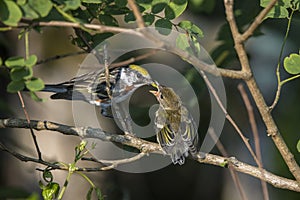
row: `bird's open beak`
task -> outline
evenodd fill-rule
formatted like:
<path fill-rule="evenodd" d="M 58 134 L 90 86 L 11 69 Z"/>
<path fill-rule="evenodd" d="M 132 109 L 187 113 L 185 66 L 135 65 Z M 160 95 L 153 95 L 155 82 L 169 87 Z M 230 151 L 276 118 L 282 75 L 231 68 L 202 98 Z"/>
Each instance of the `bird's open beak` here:
<path fill-rule="evenodd" d="M 153 94 L 156 98 L 157 97 L 159 96 L 159 92 L 154 90 L 149 90 L 149 92 Z"/>

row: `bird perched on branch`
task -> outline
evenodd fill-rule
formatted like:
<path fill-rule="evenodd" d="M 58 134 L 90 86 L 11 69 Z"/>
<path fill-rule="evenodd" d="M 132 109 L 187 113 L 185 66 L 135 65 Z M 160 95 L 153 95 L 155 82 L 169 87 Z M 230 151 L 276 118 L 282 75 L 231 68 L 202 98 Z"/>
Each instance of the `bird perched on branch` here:
<path fill-rule="evenodd" d="M 159 103 L 159 107 L 155 114 L 155 125 L 157 137 L 158 142 L 166 154 L 170 155 L 173 163 L 182 165 L 185 161 L 185 157 L 187 157 L 189 151 L 192 156 L 196 156 L 198 152 L 198 135 L 195 123 L 192 117 L 185 106 L 182 103 L 180 97 L 176 94 L 172 88 L 160 85 L 156 82 L 152 84 L 157 90 L 149 90 L 156 98 Z"/>
<path fill-rule="evenodd" d="M 101 107 L 101 111 L 102 115 L 108 117 L 112 117 L 110 111 L 107 110 L 111 105 L 111 100 L 107 91 L 107 84 L 105 72 L 105 68 L 98 71 L 88 73 L 74 78 L 68 81 L 57 84 L 49 85 L 45 85 L 45 88 L 41 91 L 56 93 L 50 96 L 53 99 L 78 100 L 87 102 Z M 153 82 L 147 70 L 137 65 L 130 65 L 122 67 L 115 68 L 109 69 L 109 82 L 111 95 L 115 100 L 119 102 L 124 100 L 128 97 L 138 88 L 144 85 L 150 84 Z"/>

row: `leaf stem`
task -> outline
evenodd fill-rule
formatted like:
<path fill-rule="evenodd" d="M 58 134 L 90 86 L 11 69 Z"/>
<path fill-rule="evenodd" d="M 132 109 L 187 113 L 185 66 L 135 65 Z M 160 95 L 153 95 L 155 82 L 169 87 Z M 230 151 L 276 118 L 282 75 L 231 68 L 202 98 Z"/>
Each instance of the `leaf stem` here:
<path fill-rule="evenodd" d="M 293 8 L 292 7 L 292 11 L 289 17 L 288 18 L 288 22 L 286 31 L 285 35 L 281 48 L 280 53 L 278 59 L 277 67 L 276 71 L 277 81 L 277 89 L 276 93 L 275 98 L 271 106 L 269 108 L 271 112 L 277 104 L 279 100 L 281 92 L 281 88 L 283 84 L 287 82 L 286 79 L 284 83 L 281 82 L 280 71 L 281 62 L 284 49 L 284 48 L 286 44 L 287 40 L 290 30 L 291 23 L 293 16 L 293 15 L 296 10 Z"/>

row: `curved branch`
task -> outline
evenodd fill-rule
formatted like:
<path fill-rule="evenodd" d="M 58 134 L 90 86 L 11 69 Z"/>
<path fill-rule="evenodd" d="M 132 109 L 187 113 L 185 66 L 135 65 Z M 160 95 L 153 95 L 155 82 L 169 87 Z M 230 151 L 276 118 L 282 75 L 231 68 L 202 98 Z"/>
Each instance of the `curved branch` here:
<path fill-rule="evenodd" d="M 119 135 L 108 133 L 96 128 L 86 127 L 77 127 L 65 125 L 47 121 L 41 121 L 31 120 L 30 125 L 33 129 L 40 131 L 43 130 L 47 130 L 59 132 L 65 135 L 69 135 L 78 136 L 86 138 L 96 138 L 104 141 L 108 141 L 115 142 L 130 146 L 138 149 L 144 153 L 154 153 L 163 154 L 162 150 L 158 144 L 141 139 L 129 134 L 125 135 Z M 204 163 L 213 165 L 218 166 L 228 166 L 235 170 L 263 180 L 278 188 L 287 189 L 295 191 L 300 192 L 300 185 L 296 181 L 275 175 L 265 170 L 262 170 L 258 168 L 245 163 L 241 162 L 234 158 L 226 158 L 221 156 L 210 154 L 206 154 L 205 158 L 200 158 L 200 154 L 196 160 L 200 163 Z M 0 128 L 29 128 L 28 122 L 24 119 L 0 119 Z M 28 160 L 28 161 L 40 163 L 38 159 L 36 160 Z M 99 171 L 99 168 L 96 168 L 95 171 Z M 89 171 L 83 169 L 81 171 Z"/>

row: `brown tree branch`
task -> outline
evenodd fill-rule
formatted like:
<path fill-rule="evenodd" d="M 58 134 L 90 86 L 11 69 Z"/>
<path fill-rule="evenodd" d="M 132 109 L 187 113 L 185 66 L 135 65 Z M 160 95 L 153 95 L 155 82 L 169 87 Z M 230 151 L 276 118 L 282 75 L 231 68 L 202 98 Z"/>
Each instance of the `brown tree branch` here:
<path fill-rule="evenodd" d="M 104 141 L 108 141 L 115 142 L 130 146 L 138 149 L 142 152 L 147 153 L 154 153 L 163 154 L 162 150 L 158 144 L 141 139 L 129 134 L 125 135 L 119 135 L 108 133 L 96 128 L 86 127 L 76 127 L 64 125 L 47 121 L 41 121 L 31 120 L 30 125 L 33 129 L 41 131 L 42 130 L 47 130 L 59 132 L 65 135 L 79 136 L 86 138 L 96 138 Z M 196 160 L 201 163 L 211 164 L 217 166 L 231 165 L 232 169 L 240 172 L 263 180 L 269 183 L 275 187 L 291 190 L 295 191 L 300 192 L 300 185 L 296 181 L 281 177 L 271 173 L 265 170 L 263 171 L 264 177 L 262 173 L 259 168 L 250 165 L 245 163 L 241 162 L 234 158 L 226 158 L 221 156 L 210 154 L 206 154 L 205 158 L 203 159 L 199 156 Z M 0 128 L 29 128 L 28 122 L 24 119 L 0 119 Z M 35 160 L 27 160 L 29 161 L 38 163 L 43 164 L 37 159 Z M 95 171 L 99 170 L 99 168 L 94 168 Z M 88 170 L 80 169 L 83 171 L 87 171 Z"/>
<path fill-rule="evenodd" d="M 293 154 L 290 151 L 282 137 L 274 120 L 259 88 L 258 87 L 253 75 L 249 79 L 245 81 L 249 89 L 259 111 L 266 126 L 268 134 L 273 140 L 282 157 L 287 165 L 290 171 L 300 184 L 300 168 L 295 159 Z M 233 5 L 234 1 L 232 0 L 224 0 L 225 10 L 228 22 L 230 26 L 235 45 L 235 48 L 242 67 L 242 71 L 247 73 L 252 74 L 252 72 L 244 45 L 244 41 L 239 32 L 235 21 L 233 9 Z"/>
<path fill-rule="evenodd" d="M 108 26 L 95 24 L 83 24 L 71 22 L 60 21 L 40 22 L 36 22 L 29 20 L 24 19 L 21 21 L 27 25 L 20 25 L 13 28 L 25 28 L 29 26 L 32 27 L 65 27 L 80 28 L 82 27 L 102 33 L 103 32 L 122 33 L 126 33 L 134 35 L 140 37 L 145 37 L 145 35 L 141 32 L 134 29 L 125 28 L 119 27 Z M 247 72 L 237 70 L 223 69 L 214 67 L 216 66 L 211 66 L 203 62 L 201 62 L 196 58 L 191 58 L 189 54 L 187 52 L 180 50 L 172 48 L 169 47 L 168 51 L 169 50 L 174 53 L 187 60 L 195 66 L 206 72 L 213 74 L 217 76 L 222 76 L 235 79 L 239 79 L 248 80 L 251 76 L 251 74 Z M 161 45 L 168 48 L 163 42 L 162 41 Z"/>
<path fill-rule="evenodd" d="M 278 0 L 271 0 L 268 5 L 258 14 L 253 22 L 242 35 L 241 38 L 244 42 L 245 41 L 253 34 L 256 29 L 263 21 L 266 16 L 275 5 L 276 4 Z"/>
<path fill-rule="evenodd" d="M 145 24 L 141 14 L 138 7 L 137 6 L 135 2 L 135 0 L 128 0 L 128 4 L 130 8 L 131 8 L 136 19 L 137 24 L 139 28 L 145 28 Z"/>
<path fill-rule="evenodd" d="M 27 121 L 27 123 L 29 127 L 30 132 L 33 140 L 34 144 L 38 157 L 39 160 L 42 160 L 42 154 L 40 150 L 38 142 L 35 134 L 31 126 L 30 125 L 30 118 L 26 108 L 25 105 L 22 95 L 20 91 L 17 92 L 21 105 L 22 108 Z"/>
<path fill-rule="evenodd" d="M 238 86 L 238 88 L 240 92 L 246 108 L 248 114 L 249 122 L 251 127 L 254 140 L 255 148 L 255 152 L 259 161 L 258 166 L 261 171 L 263 171 L 263 165 L 261 152 L 259 135 L 257 126 L 252 106 L 243 85 L 240 83 Z M 262 189 L 264 198 L 264 200 L 269 200 L 269 196 L 266 182 L 261 180 Z"/>

